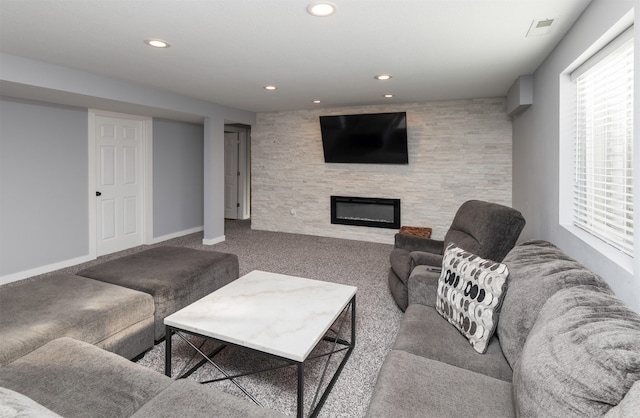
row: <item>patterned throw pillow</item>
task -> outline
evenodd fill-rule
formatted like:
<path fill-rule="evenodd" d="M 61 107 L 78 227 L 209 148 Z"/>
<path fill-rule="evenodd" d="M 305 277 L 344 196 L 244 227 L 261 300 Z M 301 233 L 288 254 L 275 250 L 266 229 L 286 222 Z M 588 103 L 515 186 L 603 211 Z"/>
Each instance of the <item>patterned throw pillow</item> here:
<path fill-rule="evenodd" d="M 436 307 L 437 312 L 451 323 L 467 338 L 474 349 L 483 355 L 486 351 L 489 341 L 495 331 L 498 321 L 498 317 L 506 287 L 508 272 L 506 265 L 481 258 L 452 244 L 444 252 L 442 270 L 438 284 Z"/>

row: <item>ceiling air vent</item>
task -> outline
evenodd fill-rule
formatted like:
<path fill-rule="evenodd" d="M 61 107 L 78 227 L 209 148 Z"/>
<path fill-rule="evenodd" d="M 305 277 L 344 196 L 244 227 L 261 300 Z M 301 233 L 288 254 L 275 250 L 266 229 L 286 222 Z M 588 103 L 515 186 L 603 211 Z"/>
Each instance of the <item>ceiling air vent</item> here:
<path fill-rule="evenodd" d="M 528 31 L 526 36 L 529 37 L 541 36 L 549 34 L 551 32 L 553 23 L 555 22 L 555 19 L 545 19 L 541 20 L 534 20 L 531 25 Z"/>

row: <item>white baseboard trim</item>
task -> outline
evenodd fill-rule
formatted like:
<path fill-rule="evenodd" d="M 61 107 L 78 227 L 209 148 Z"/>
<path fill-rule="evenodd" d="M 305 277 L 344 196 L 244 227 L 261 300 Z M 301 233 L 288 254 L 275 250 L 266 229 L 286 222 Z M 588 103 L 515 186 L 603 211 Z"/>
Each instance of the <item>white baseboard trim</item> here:
<path fill-rule="evenodd" d="M 51 272 L 57 270 L 94 260 L 95 258 L 88 255 L 55 263 L 35 268 L 14 273 L 0 277 L 0 285 L 6 284 L 34 276 Z"/>
<path fill-rule="evenodd" d="M 225 235 L 222 235 L 222 236 L 209 239 L 203 239 L 202 241 L 203 245 L 212 245 L 223 242 L 226 240 Z"/>
<path fill-rule="evenodd" d="M 199 226 L 201 227 L 197 227 L 185 230 L 170 234 L 158 237 L 154 237 L 151 243 L 154 244 L 169 240 L 171 239 L 180 237 L 194 233 L 203 231 L 204 230 L 204 226 Z"/>
<path fill-rule="evenodd" d="M 97 258 L 95 256 L 88 255 L 84 256 L 26 270 L 2 276 L 0 276 L 0 285 L 2 285 L 46 273 L 94 260 Z M 152 244 L 159 243 L 171 239 L 194 233 L 203 231 L 205 227 L 201 226 L 154 238 Z M 209 239 L 203 239 L 203 245 L 213 245 L 225 241 L 225 235 Z"/>

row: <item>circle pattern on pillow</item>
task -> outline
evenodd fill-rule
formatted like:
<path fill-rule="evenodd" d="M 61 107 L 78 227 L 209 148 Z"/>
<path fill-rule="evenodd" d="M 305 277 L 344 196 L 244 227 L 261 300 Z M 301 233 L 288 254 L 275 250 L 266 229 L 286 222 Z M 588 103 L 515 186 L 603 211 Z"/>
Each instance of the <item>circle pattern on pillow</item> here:
<path fill-rule="evenodd" d="M 458 247 L 453 243 L 444 251 L 442 270 L 438 284 L 436 307 L 437 312 L 451 323 L 467 338 L 474 349 L 481 354 L 485 354 L 490 339 L 495 331 L 497 325 L 499 312 L 506 287 L 507 278 L 509 273 L 506 265 L 481 258 Z"/>

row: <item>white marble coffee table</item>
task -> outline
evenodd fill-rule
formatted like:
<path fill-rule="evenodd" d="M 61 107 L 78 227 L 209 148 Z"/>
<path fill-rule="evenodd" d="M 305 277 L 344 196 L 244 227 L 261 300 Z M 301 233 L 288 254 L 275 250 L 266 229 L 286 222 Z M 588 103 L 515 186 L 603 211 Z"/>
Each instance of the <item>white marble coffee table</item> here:
<path fill-rule="evenodd" d="M 342 347 L 339 351 L 346 351 L 343 360 L 316 406 L 312 407 L 311 416 L 317 414 L 355 345 L 355 305 L 356 287 L 261 271 L 253 271 L 165 318 L 166 334 L 166 375 L 171 377 L 171 335 L 176 332 L 194 334 L 280 358 L 298 367 L 298 417 L 303 416 L 304 382 L 304 363 L 313 349 L 325 336 L 332 325 L 345 310 L 351 307 L 351 341 L 342 340 L 337 336 L 330 339 Z"/>

